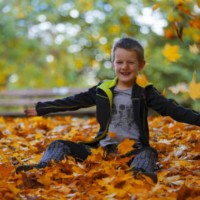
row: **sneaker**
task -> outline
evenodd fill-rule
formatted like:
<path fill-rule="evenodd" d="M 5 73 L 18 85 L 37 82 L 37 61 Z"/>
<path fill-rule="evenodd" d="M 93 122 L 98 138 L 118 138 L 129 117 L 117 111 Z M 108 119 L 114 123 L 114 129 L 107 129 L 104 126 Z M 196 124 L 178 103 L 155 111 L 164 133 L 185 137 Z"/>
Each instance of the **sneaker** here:
<path fill-rule="evenodd" d="M 150 178 L 151 178 L 151 180 L 155 183 L 159 182 L 158 181 L 157 174 L 156 174 L 153 172 L 142 172 L 142 174 Z"/>
<path fill-rule="evenodd" d="M 28 171 L 35 168 L 37 169 L 44 168 L 47 166 L 47 163 L 43 162 L 42 163 L 29 165 L 23 165 L 19 166 L 16 168 L 16 172 L 17 174 L 21 171 Z"/>
<path fill-rule="evenodd" d="M 159 182 L 158 181 L 157 174 L 153 172 L 148 172 L 142 169 L 135 168 L 134 171 L 134 176 L 137 178 L 140 176 L 144 175 L 150 178 L 151 178 L 151 180 L 155 183 Z"/>

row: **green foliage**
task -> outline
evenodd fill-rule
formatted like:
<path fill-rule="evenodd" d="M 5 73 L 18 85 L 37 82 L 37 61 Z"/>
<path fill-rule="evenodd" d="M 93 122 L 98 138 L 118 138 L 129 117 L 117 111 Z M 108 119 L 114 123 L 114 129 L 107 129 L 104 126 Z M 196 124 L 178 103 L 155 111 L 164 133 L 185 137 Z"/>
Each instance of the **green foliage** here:
<path fill-rule="evenodd" d="M 155 1 L 143 0 L 127 0 L 119 1 L 111 0 L 107 1 L 101 0 L 70 0 L 66 1 L 62 0 L 48 0 L 40 1 L 32 0 L 28 1 L 22 0 L 10 0 L 6 1 L 0 1 L 0 15 L 1 19 L 0 24 L 0 67 L 1 71 L 0 80 L 0 87 L 9 89 L 26 88 L 43 88 L 69 86 L 87 86 L 92 85 L 101 80 L 114 77 L 110 60 L 110 50 L 115 39 L 122 36 L 132 36 L 137 38 L 141 41 L 145 48 L 147 64 L 145 72 L 150 82 L 154 82 L 160 91 L 179 82 L 190 82 L 194 69 L 199 69 L 200 58 L 199 53 L 193 54 L 189 51 L 189 46 L 195 44 L 199 49 L 200 35 L 200 28 L 196 25 L 194 20 L 199 19 L 198 12 L 199 9 L 195 2 L 187 0 L 183 3 L 179 0 L 167 0 L 159 1 L 155 10 Z M 162 53 L 164 47 L 166 43 L 177 45 L 180 47 L 181 58 L 175 62 L 168 62 Z M 159 27 L 160 18 L 162 21 L 162 25 L 165 30 L 159 32 L 155 29 Z M 153 14 L 157 19 L 150 24 Z M 197 79 L 199 76 L 199 71 L 197 71 Z"/>

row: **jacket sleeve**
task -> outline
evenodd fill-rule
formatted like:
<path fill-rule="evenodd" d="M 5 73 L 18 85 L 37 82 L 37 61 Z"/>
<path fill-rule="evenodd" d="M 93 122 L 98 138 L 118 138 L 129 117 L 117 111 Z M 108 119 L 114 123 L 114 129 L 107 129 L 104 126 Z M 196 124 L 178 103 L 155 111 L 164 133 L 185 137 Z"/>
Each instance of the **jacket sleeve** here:
<path fill-rule="evenodd" d="M 156 111 L 163 116 L 169 116 L 173 118 L 175 120 L 181 122 L 200 126 L 200 113 L 197 112 L 188 108 L 183 107 L 182 105 L 178 104 L 174 100 L 165 98 L 162 94 L 161 94 L 152 86 L 148 86 L 146 89 L 147 95 L 146 93 L 147 103 L 148 107 L 150 107 Z"/>
<path fill-rule="evenodd" d="M 39 102 L 36 105 L 36 110 L 39 116 L 44 115 L 50 113 L 60 112 L 67 111 L 73 111 L 77 110 L 81 108 L 85 108 L 90 107 L 96 105 L 96 87 L 98 86 L 95 86 L 87 90 L 86 92 L 82 92 L 73 96 L 71 96 L 61 99 L 57 99 L 53 101 Z"/>

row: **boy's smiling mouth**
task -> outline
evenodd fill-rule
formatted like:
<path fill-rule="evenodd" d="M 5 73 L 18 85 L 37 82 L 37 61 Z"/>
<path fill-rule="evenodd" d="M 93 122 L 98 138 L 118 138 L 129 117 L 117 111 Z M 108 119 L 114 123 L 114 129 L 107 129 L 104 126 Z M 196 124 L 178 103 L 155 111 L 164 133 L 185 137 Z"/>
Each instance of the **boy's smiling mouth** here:
<path fill-rule="evenodd" d="M 120 72 L 121 75 L 126 76 L 128 76 L 132 73 L 130 72 Z"/>

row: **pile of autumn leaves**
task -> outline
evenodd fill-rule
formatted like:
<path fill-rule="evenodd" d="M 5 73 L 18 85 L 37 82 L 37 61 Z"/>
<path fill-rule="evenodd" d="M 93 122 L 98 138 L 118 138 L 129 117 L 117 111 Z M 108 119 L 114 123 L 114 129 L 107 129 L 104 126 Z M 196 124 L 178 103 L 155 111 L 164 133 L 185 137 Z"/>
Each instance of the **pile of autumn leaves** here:
<path fill-rule="evenodd" d="M 76 163 L 74 159 L 70 157 L 57 164 L 53 163 L 48 168 L 37 170 L 33 170 L 16 174 L 15 171 L 16 166 L 23 164 L 37 163 L 43 152 L 50 142 L 59 139 L 69 139 L 74 141 L 87 140 L 91 140 L 99 128 L 95 118 L 54 117 L 41 118 L 40 116 L 33 118 L 0 118 L 0 199 L 10 200 L 15 199 L 35 200 L 72 199 L 90 199 L 101 200 L 106 199 L 110 200 L 119 199 L 150 199 L 154 200 L 163 199 L 176 199 L 180 200 L 187 199 L 195 200 L 200 198 L 200 127 L 178 123 L 167 117 L 155 117 L 149 118 L 149 122 L 151 137 L 151 145 L 157 149 L 159 153 L 159 164 L 161 168 L 158 172 L 158 183 L 154 184 L 150 179 L 141 175 L 135 178 L 126 164 L 127 158 L 112 156 L 105 157 L 101 148 L 94 150 L 87 160 L 82 163 Z M 126 140 L 118 146 L 119 155 L 128 152 L 133 142 Z"/>

